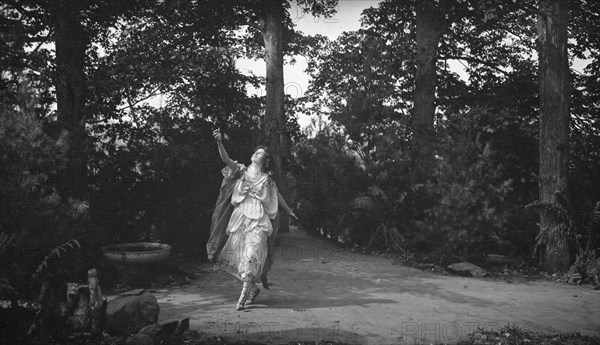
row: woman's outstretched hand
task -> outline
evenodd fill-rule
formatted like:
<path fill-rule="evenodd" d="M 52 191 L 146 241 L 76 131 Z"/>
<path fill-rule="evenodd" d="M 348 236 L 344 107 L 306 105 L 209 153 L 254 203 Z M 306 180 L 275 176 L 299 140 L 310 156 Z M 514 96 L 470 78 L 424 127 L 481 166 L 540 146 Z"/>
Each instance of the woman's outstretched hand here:
<path fill-rule="evenodd" d="M 215 129 L 213 132 L 213 136 L 217 142 L 222 142 L 223 137 L 219 129 Z"/>
<path fill-rule="evenodd" d="M 236 169 L 236 162 L 230 159 L 222 142 L 223 138 L 228 139 L 227 135 L 223 135 L 218 128 L 213 131 L 213 135 L 217 143 L 218 150 L 222 161 L 231 169 L 234 170 Z"/>
<path fill-rule="evenodd" d="M 293 211 L 290 210 L 289 215 L 296 220 L 299 220 L 297 216 L 295 215 Z"/>

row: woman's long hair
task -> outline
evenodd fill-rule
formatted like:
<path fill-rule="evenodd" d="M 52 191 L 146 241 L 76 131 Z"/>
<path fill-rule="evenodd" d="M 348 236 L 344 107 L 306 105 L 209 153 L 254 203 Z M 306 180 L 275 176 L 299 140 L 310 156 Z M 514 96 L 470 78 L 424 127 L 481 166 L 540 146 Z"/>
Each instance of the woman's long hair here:
<path fill-rule="evenodd" d="M 275 164 L 274 159 L 269 150 L 266 146 L 262 145 L 260 145 L 255 148 L 253 152 L 255 152 L 260 149 L 264 150 L 265 154 L 263 157 L 262 168 L 263 172 L 264 172 L 271 176 L 274 176 L 274 172 Z"/>

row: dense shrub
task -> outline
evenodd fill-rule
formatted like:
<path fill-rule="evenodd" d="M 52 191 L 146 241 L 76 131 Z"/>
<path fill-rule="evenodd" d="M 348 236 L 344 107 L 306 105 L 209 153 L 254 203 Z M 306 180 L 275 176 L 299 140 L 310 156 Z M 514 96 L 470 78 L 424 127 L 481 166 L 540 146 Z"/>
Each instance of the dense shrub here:
<path fill-rule="evenodd" d="M 470 141 L 462 141 L 454 140 L 446 146 L 447 154 L 440 157 L 432 178 L 425 183 L 424 189 L 427 198 L 433 201 L 431 206 L 422 210 L 422 216 L 415 221 L 416 231 L 411 238 L 412 243 L 426 250 L 438 251 L 440 261 L 461 259 L 466 260 L 471 256 L 484 254 L 490 251 L 497 251 L 502 242 L 499 235 L 507 225 L 510 211 L 505 202 L 507 194 L 511 191 L 512 180 L 504 178 L 489 158 L 491 150 L 489 143 L 482 147 Z M 461 155 L 453 155 L 459 151 Z"/>
<path fill-rule="evenodd" d="M 449 116 L 438 129 L 439 141 L 434 169 L 424 183 L 415 183 L 411 160 L 403 141 L 392 142 L 383 136 L 375 136 L 369 152 L 361 154 L 342 135 L 332 130 L 324 131 L 311 139 L 305 139 L 297 149 L 298 168 L 295 174 L 299 184 L 298 195 L 304 210 L 299 211 L 303 226 L 314 231 L 323 229 L 323 233 L 343 242 L 348 242 L 373 250 L 413 251 L 424 256 L 433 253 L 436 261 L 480 258 L 486 254 L 502 254 L 523 257 L 530 255 L 535 238 L 535 216 L 522 208 L 537 196 L 535 139 L 529 127 L 521 124 L 523 120 L 513 113 L 497 109 L 475 109 L 469 112 Z"/>
<path fill-rule="evenodd" d="M 338 235 L 343 235 L 344 231 L 341 222 L 341 217 L 349 210 L 349 201 L 355 197 L 359 191 L 366 190 L 368 180 L 365 173 L 355 164 L 355 160 L 344 147 L 344 137 L 326 131 L 319 134 L 314 138 L 302 140 L 296 148 L 296 163 L 291 169 L 296 182 L 298 193 L 297 199 L 298 209 L 297 214 L 301 220 L 301 225 L 308 231 L 321 233 L 337 239 Z M 367 229 L 360 229 L 363 233 L 367 233 Z M 360 233 L 353 236 L 360 237 Z"/>
<path fill-rule="evenodd" d="M 129 134 L 121 144 L 108 143 L 96 152 L 92 160 L 94 165 L 94 191 L 91 205 L 94 222 L 108 234 L 107 240 L 111 242 L 158 241 L 178 246 L 178 250 L 200 253 L 209 234 L 210 220 L 222 178 L 220 170 L 224 166 L 218 155 L 212 134 L 213 127 L 209 122 L 199 119 L 193 120 L 182 118 L 148 108 L 147 123 L 139 128 L 126 123 Z M 242 158 L 249 158 L 252 145 L 250 135 L 238 135 L 234 129 L 229 129 L 232 142 L 225 142 L 232 157 L 246 163 Z M 110 128 L 109 137 L 116 137 L 117 128 Z M 242 153 L 239 147 L 250 148 Z"/>
<path fill-rule="evenodd" d="M 87 201 L 61 197 L 58 181 L 60 174 L 74 173 L 66 170 L 65 155 L 67 148 L 63 134 L 56 139 L 45 134 L 42 123 L 36 112 L 36 98 L 28 92 L 26 81 L 22 82 L 16 103 L 3 103 L 0 115 L 0 203 L 0 227 L 3 239 L 3 257 L 0 263 L 0 278 L 7 289 L 2 288 L 0 298 L 10 298 L 14 300 L 21 298 L 31 298 L 36 289 L 31 290 L 30 280 L 31 274 L 47 252 L 58 244 L 72 238 L 89 238 L 94 236 L 95 230 L 89 225 L 88 206 Z"/>

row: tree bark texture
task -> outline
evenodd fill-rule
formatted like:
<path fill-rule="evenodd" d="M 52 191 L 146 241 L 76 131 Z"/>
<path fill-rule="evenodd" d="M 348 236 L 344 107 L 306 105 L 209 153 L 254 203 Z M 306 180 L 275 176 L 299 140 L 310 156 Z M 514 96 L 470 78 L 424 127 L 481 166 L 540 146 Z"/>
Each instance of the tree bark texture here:
<path fill-rule="evenodd" d="M 539 57 L 540 113 L 539 153 L 540 157 L 539 176 L 540 201 L 558 203 L 557 193 L 568 199 L 568 172 L 569 156 L 568 143 L 570 114 L 569 109 L 569 69 L 567 47 L 568 0 L 541 0 L 539 4 L 539 13 L 537 22 Z M 551 270 L 555 272 L 563 272 L 568 269 L 570 260 L 566 234 L 562 231 L 556 218 L 548 214 L 540 213 L 540 231 L 547 234 L 543 256 L 544 264 Z"/>
<path fill-rule="evenodd" d="M 433 166 L 434 159 L 433 155 L 435 143 L 434 121 L 435 107 L 435 94 L 437 81 L 436 68 L 436 63 L 438 52 L 438 46 L 445 27 L 445 21 L 433 0 L 423 0 L 416 3 L 416 68 L 413 119 L 413 134 L 412 147 L 417 176 L 427 176 Z"/>
<path fill-rule="evenodd" d="M 60 129 L 68 132 L 69 147 L 67 172 L 63 176 L 63 182 L 67 194 L 71 196 L 81 196 L 86 176 L 86 161 L 84 145 L 86 135 L 85 124 L 86 80 L 84 69 L 86 58 L 86 50 L 89 38 L 83 26 L 79 7 L 76 2 L 66 0 L 56 1 L 54 7 L 54 19 L 56 38 L 55 42 L 56 50 L 56 73 L 55 80 L 57 103 L 57 117 Z"/>
<path fill-rule="evenodd" d="M 263 15 L 263 37 L 265 48 L 266 76 L 266 105 L 264 123 L 264 130 L 265 144 L 269 149 L 275 161 L 275 171 L 277 178 L 277 183 L 282 195 L 286 195 L 287 187 L 285 180 L 285 170 L 283 158 L 288 156 L 290 152 L 284 152 L 287 147 L 286 142 L 284 99 L 283 53 L 283 28 L 284 10 L 282 0 L 264 0 Z M 287 215 L 282 214 L 279 231 L 285 232 L 289 230 Z"/>

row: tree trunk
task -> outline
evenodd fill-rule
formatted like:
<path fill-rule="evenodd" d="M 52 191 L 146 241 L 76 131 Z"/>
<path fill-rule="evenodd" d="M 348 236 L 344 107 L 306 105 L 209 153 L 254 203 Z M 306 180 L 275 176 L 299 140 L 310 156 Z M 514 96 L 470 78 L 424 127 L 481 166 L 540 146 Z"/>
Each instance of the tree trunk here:
<path fill-rule="evenodd" d="M 60 129 L 68 133 L 69 148 L 68 157 L 68 167 L 66 173 L 63 173 L 61 183 L 67 196 L 81 197 L 84 191 L 87 173 L 87 163 L 85 147 L 85 121 L 86 81 L 84 69 L 88 36 L 81 23 L 81 16 L 77 4 L 72 1 L 65 0 L 57 2 L 54 9 L 56 40 L 56 78 L 55 82 L 57 99 L 57 116 Z"/>
<path fill-rule="evenodd" d="M 434 125 L 435 103 L 435 94 L 437 81 L 436 66 L 438 47 L 444 28 L 445 22 L 433 0 L 425 0 L 417 3 L 416 8 L 416 71 L 414 97 L 412 150 L 415 164 L 416 173 L 419 178 L 427 176 L 432 170 L 434 159 L 433 155 L 435 140 Z"/>
<path fill-rule="evenodd" d="M 568 0 L 540 0 L 538 20 L 537 24 L 539 51 L 540 117 L 539 152 L 540 156 L 539 179 L 540 201 L 558 203 L 557 194 L 561 194 L 564 198 L 568 198 L 568 169 L 569 157 L 568 146 L 569 124 L 569 71 L 567 45 Z M 554 272 L 563 272 L 568 269 L 570 261 L 566 235 L 560 228 L 558 220 L 550 215 L 541 213 L 540 218 L 540 231 L 547 231 L 548 236 L 545 245 L 543 259 L 545 265 Z"/>
<path fill-rule="evenodd" d="M 266 105 L 264 123 L 265 142 L 275 161 L 275 171 L 277 179 L 277 183 L 282 195 L 286 195 L 287 185 L 285 178 L 285 170 L 283 158 L 288 156 L 290 152 L 283 152 L 290 148 L 283 144 L 286 141 L 284 99 L 283 54 L 283 21 L 284 17 L 282 0 L 264 0 L 263 15 L 263 38 L 265 46 L 266 78 Z M 279 225 L 279 232 L 289 231 L 289 217 L 285 214 L 281 214 Z"/>

